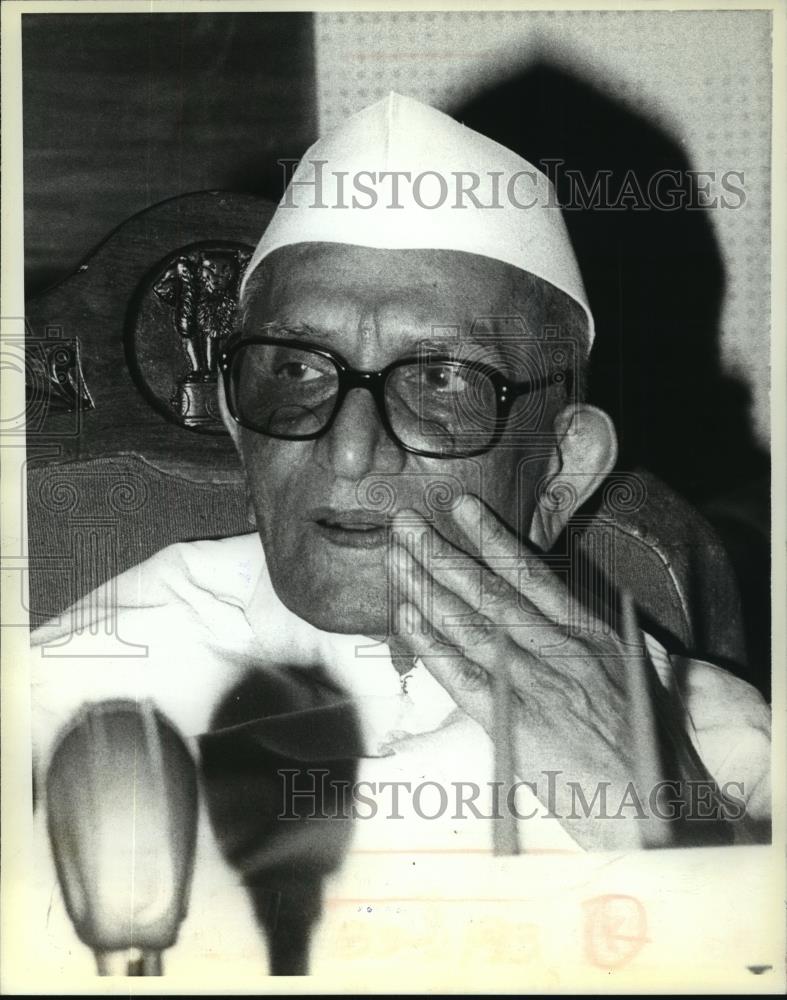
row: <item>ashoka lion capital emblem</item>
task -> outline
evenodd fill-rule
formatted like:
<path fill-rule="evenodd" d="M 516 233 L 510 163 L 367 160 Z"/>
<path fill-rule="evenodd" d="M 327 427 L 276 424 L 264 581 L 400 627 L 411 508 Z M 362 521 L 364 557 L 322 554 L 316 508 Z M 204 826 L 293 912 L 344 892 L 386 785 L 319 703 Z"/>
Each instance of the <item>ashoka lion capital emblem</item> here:
<path fill-rule="evenodd" d="M 143 390 L 157 408 L 183 426 L 196 430 L 220 432 L 222 428 L 218 405 L 218 358 L 224 344 L 232 331 L 240 283 L 252 252 L 251 248 L 242 244 L 208 243 L 189 246 L 175 253 L 150 275 L 143 289 L 128 345 L 131 372 L 141 378 Z"/>

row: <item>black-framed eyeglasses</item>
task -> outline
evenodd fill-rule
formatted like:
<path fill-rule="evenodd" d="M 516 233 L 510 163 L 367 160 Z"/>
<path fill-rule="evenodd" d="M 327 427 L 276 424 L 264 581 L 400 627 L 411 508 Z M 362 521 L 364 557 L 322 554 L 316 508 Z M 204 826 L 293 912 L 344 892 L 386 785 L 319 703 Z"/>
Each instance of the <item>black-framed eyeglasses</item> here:
<path fill-rule="evenodd" d="M 233 419 L 243 427 L 271 437 L 288 440 L 314 440 L 329 432 L 349 391 L 362 387 L 372 394 L 381 421 L 387 433 L 404 451 L 435 458 L 461 458 L 480 455 L 497 445 L 506 427 L 515 401 L 528 396 L 532 401 L 537 391 L 551 384 L 564 384 L 570 393 L 571 369 L 543 373 L 517 383 L 492 366 L 479 361 L 462 359 L 430 350 L 396 360 L 378 372 L 355 369 L 337 353 L 307 341 L 260 336 L 241 338 L 221 353 L 220 364 L 228 407 Z"/>

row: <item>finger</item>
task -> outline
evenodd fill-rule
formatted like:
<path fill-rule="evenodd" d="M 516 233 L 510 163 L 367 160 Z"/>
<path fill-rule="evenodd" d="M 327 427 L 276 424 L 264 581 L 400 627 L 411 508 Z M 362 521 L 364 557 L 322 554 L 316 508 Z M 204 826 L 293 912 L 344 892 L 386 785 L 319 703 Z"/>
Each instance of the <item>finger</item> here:
<path fill-rule="evenodd" d="M 424 566 L 412 559 L 404 547 L 401 553 L 399 600 L 413 605 L 418 609 L 426 628 L 437 641 L 441 640 L 449 646 L 454 656 L 468 659 L 487 673 L 494 670 L 494 660 L 486 653 L 481 661 L 470 652 L 477 646 L 490 646 L 495 627 L 489 619 L 478 612 L 460 596 L 433 578 Z M 502 636 L 503 629 L 498 629 Z"/>
<path fill-rule="evenodd" d="M 567 589 L 535 553 L 526 550 L 521 539 L 515 535 L 490 507 L 473 494 L 466 494 L 454 512 L 454 518 L 466 537 L 478 548 L 479 558 L 508 582 L 513 588 L 527 596 L 537 608 L 552 618 L 565 619 Z M 548 591 L 542 582 L 549 575 L 552 586 Z"/>
<path fill-rule="evenodd" d="M 565 645 L 566 636 L 558 625 L 544 616 L 527 598 L 512 587 L 510 583 L 449 542 L 418 515 L 414 513 L 402 521 L 408 529 L 399 531 L 399 573 L 405 584 L 412 579 L 414 564 L 420 574 L 428 573 L 433 587 L 440 587 L 457 595 L 470 612 L 478 611 L 496 627 L 503 628 L 521 649 L 538 655 L 545 650 L 553 651 Z M 430 539 L 439 539 L 441 555 L 438 561 L 431 555 L 436 546 Z M 402 589 L 403 600 L 412 600 L 413 596 L 408 589 Z M 416 598 L 414 603 L 423 608 L 422 602 Z M 421 584 L 421 589 L 429 584 L 425 579 Z M 412 585 L 419 583 L 417 575 Z"/>
<path fill-rule="evenodd" d="M 454 519 L 466 536 L 478 549 L 482 561 L 525 597 L 550 620 L 566 625 L 577 617 L 573 604 L 577 598 L 544 561 L 531 551 L 522 554 L 523 544 L 488 505 L 472 494 L 467 494 L 454 512 Z M 608 629 L 587 609 L 583 608 L 579 619 L 587 630 Z"/>
<path fill-rule="evenodd" d="M 434 576 L 439 572 L 440 579 L 470 604 L 478 604 L 485 594 L 508 611 L 521 608 L 523 612 L 533 614 L 538 624 L 545 621 L 543 614 L 506 579 L 485 565 L 477 556 L 458 547 L 436 529 L 421 515 L 414 511 L 407 510 L 396 513 L 393 524 L 402 556 L 411 556 Z M 407 572 L 403 563 L 400 572 Z M 439 551 L 439 557 L 433 554 Z"/>
<path fill-rule="evenodd" d="M 397 607 L 398 619 L 401 624 L 398 636 L 415 656 L 419 657 L 428 671 L 451 696 L 459 707 L 486 728 L 491 722 L 491 700 L 489 678 L 483 668 L 466 660 L 461 651 L 436 634 L 435 627 L 416 605 L 404 601 Z"/>
<path fill-rule="evenodd" d="M 491 684 L 491 678 L 505 669 L 510 669 L 515 687 L 524 695 L 528 694 L 536 676 L 543 682 L 555 674 L 554 668 L 541 660 L 536 637 L 524 648 L 514 641 L 507 627 L 477 611 L 461 597 L 424 572 L 422 567 L 411 564 L 406 573 L 405 600 L 415 605 L 435 636 L 442 638 L 461 654 L 461 662 L 456 663 L 458 683 Z"/>

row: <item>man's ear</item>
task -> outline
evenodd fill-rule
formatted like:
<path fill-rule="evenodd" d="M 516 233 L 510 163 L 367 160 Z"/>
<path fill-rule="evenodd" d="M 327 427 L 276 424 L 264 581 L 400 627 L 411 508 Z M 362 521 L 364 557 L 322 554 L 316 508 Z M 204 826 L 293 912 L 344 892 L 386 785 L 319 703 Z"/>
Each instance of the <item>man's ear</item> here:
<path fill-rule="evenodd" d="M 544 550 L 550 549 L 572 515 L 595 491 L 613 468 L 617 459 L 617 437 L 611 418 L 597 407 L 584 404 L 567 406 L 557 414 L 552 427 L 557 440 L 539 489 L 529 536 L 534 544 Z"/>

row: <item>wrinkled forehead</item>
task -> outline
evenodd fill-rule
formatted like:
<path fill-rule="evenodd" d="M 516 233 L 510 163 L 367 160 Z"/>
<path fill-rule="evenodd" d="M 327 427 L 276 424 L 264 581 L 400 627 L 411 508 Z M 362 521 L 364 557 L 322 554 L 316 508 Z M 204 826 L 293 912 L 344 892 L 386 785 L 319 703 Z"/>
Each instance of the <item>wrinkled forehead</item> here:
<path fill-rule="evenodd" d="M 342 244 L 309 243 L 286 246 L 270 254 L 250 278 L 241 306 L 244 319 L 255 324 L 272 322 L 332 328 L 350 322 L 385 322 L 387 318 L 406 321 L 421 329 L 455 329 L 459 335 L 507 330 L 517 322 L 526 329 L 536 329 L 539 318 L 538 282 L 531 275 L 501 261 L 459 251 L 412 249 L 375 249 Z"/>

